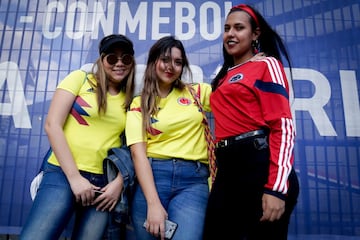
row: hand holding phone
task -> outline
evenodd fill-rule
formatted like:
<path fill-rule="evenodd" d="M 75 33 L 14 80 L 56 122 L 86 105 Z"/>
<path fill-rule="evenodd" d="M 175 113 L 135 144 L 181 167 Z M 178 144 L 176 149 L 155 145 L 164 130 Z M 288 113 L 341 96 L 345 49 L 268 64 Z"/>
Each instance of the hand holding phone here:
<path fill-rule="evenodd" d="M 169 220 L 165 220 L 165 239 L 171 240 L 176 230 L 178 225 L 174 222 Z M 143 225 L 144 228 L 146 228 L 146 222 L 147 224 L 146 219 Z"/>

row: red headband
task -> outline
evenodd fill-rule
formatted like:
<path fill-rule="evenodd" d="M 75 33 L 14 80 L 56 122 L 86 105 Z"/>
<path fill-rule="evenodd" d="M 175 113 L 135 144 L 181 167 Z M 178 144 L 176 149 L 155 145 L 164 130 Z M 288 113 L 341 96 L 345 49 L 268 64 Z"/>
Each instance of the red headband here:
<path fill-rule="evenodd" d="M 257 26 L 260 27 L 259 22 L 257 18 L 255 13 L 254 12 L 250 7 L 245 4 L 239 4 L 239 5 L 232 7 L 231 10 L 232 11 L 235 9 L 239 9 L 244 11 L 250 15 L 254 20 Z"/>

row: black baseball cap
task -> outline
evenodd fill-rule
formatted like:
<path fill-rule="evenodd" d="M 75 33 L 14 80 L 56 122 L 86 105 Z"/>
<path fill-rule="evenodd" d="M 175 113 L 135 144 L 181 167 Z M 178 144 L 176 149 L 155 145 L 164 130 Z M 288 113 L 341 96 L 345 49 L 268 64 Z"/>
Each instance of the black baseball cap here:
<path fill-rule="evenodd" d="M 124 51 L 126 53 L 132 55 L 134 55 L 133 42 L 125 36 L 120 34 L 112 34 L 107 36 L 106 36 L 100 41 L 99 46 L 99 54 L 105 53 L 105 54 L 110 52 L 114 47 L 118 47 Z"/>

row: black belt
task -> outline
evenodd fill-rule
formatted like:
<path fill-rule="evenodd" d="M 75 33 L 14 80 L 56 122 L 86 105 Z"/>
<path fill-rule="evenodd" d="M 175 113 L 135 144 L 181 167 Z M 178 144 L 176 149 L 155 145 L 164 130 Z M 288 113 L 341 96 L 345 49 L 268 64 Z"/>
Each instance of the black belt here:
<path fill-rule="evenodd" d="M 266 133 L 266 131 L 262 129 L 258 130 L 257 130 L 244 133 L 237 136 L 230 137 L 226 139 L 220 140 L 220 141 L 216 143 L 216 148 L 220 148 L 228 146 L 235 143 L 236 142 L 241 140 L 245 140 L 248 138 L 255 137 L 259 135 L 265 135 Z"/>

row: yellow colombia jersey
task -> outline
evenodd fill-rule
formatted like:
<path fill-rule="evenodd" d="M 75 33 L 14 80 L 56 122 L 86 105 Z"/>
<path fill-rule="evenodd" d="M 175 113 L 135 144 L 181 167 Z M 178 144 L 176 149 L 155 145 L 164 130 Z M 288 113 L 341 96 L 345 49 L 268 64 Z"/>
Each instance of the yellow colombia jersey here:
<path fill-rule="evenodd" d="M 147 142 L 147 156 L 157 158 L 181 158 L 189 160 L 198 160 L 205 163 L 208 163 L 207 145 L 205 137 L 203 121 L 203 116 L 196 105 L 188 89 L 181 90 L 174 88 L 166 98 L 161 98 L 159 104 L 159 110 L 157 115 L 152 117 L 151 134 L 147 132 L 145 139 L 142 134 L 142 116 L 140 110 L 140 96 L 135 97 L 131 105 L 130 110 L 127 115 L 126 128 L 126 136 L 128 145 L 141 142 Z M 193 86 L 196 92 L 200 93 L 200 100 L 205 111 L 210 111 L 209 97 L 211 92 L 211 86 L 206 83 L 200 83 Z"/>
<path fill-rule="evenodd" d="M 96 82 L 92 74 L 88 74 L 86 80 L 86 72 L 77 70 L 70 73 L 57 87 L 70 92 L 77 96 L 73 105 L 70 113 L 64 125 L 64 132 L 74 158 L 78 168 L 80 170 L 101 174 L 103 173 L 103 159 L 107 156 L 107 152 L 110 148 L 121 146 L 120 134 L 124 131 L 125 126 L 126 112 L 123 106 L 125 99 L 125 93 L 121 92 L 114 96 L 107 94 L 108 105 L 106 113 L 98 115 L 98 106 L 95 93 L 88 81 Z M 59 165 L 53 151 L 47 161 L 53 164 Z"/>

